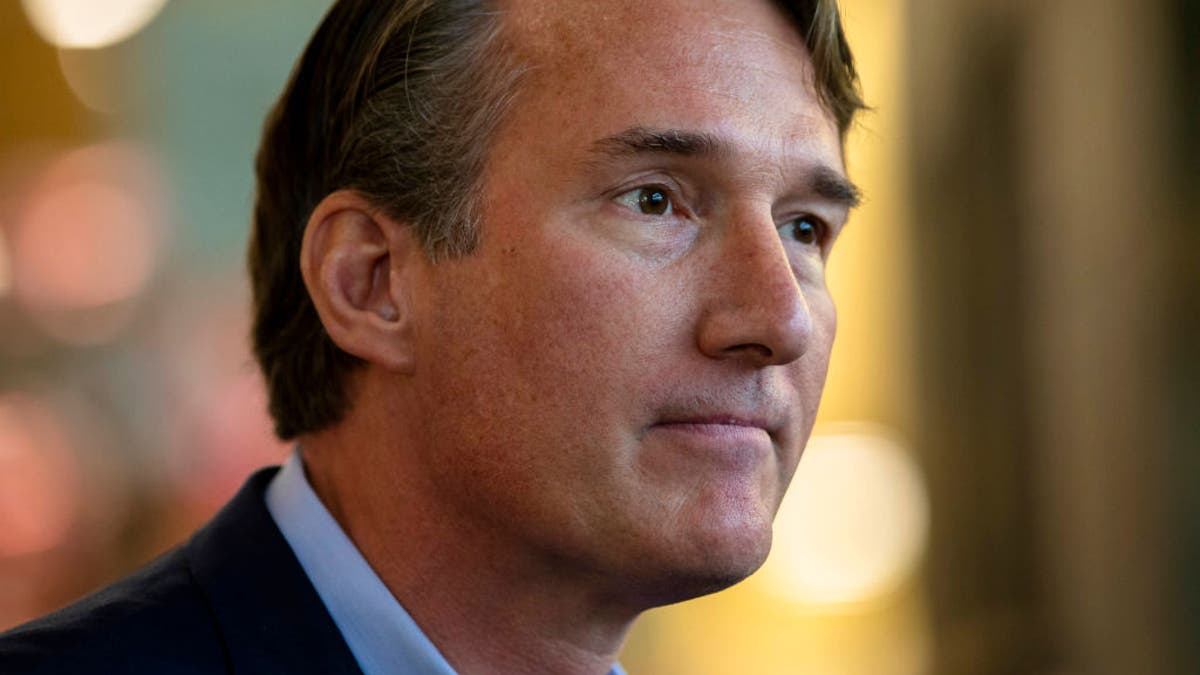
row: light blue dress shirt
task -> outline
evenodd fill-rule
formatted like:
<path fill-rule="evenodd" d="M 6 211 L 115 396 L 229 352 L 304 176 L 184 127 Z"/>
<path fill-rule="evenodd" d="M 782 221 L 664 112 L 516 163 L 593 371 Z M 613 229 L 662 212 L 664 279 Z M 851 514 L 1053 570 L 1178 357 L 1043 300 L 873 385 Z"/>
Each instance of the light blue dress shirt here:
<path fill-rule="evenodd" d="M 298 453 L 293 453 L 268 487 L 265 498 L 267 509 L 295 554 L 365 675 L 456 675 L 454 670 L 378 577 L 311 488 Z M 626 675 L 620 666 L 614 664 L 608 675 Z"/>

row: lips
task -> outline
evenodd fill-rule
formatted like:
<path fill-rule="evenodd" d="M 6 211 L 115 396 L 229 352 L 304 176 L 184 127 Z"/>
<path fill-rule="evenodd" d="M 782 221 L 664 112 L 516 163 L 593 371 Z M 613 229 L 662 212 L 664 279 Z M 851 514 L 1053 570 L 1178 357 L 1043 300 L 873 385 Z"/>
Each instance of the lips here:
<path fill-rule="evenodd" d="M 690 462 L 700 460 L 707 464 L 714 463 L 731 476 L 748 475 L 759 471 L 763 463 L 773 452 L 775 443 L 763 420 L 739 415 L 701 415 L 667 418 L 651 426 L 648 431 L 649 438 L 666 444 L 658 447 L 675 448 Z"/>
<path fill-rule="evenodd" d="M 759 429 L 773 436 L 778 429 L 780 425 L 774 424 L 764 416 L 732 413 L 715 413 L 711 414 L 700 414 L 666 415 L 651 426 L 656 427 L 680 427 L 699 432 L 734 432 L 740 430 Z"/>
<path fill-rule="evenodd" d="M 739 416 L 735 415 L 705 415 L 707 416 L 688 417 L 665 420 L 659 424 L 683 424 L 739 426 L 756 427 L 767 429 L 768 425 L 764 419 Z"/>
<path fill-rule="evenodd" d="M 652 408 L 654 414 L 643 429 L 647 432 L 666 431 L 686 432 L 693 435 L 766 440 L 776 444 L 786 445 L 791 425 L 797 413 L 791 397 L 782 394 L 779 389 L 766 386 L 724 387 L 705 387 L 693 383 L 689 388 L 666 397 Z"/>
<path fill-rule="evenodd" d="M 702 418 L 704 419 L 665 421 L 654 425 L 652 429 L 677 432 L 717 438 L 738 439 L 770 439 L 770 433 L 763 424 L 736 418 Z"/>

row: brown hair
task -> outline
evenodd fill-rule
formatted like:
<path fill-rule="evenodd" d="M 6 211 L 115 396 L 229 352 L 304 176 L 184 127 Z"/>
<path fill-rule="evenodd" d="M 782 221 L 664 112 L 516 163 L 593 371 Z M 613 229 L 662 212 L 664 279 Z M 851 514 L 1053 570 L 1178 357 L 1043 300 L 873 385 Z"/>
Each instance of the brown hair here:
<path fill-rule="evenodd" d="M 392 217 L 411 223 L 430 259 L 469 254 L 477 244 L 479 216 L 476 198 L 491 138 L 515 92 L 522 70 L 502 44 L 499 14 L 488 0 L 337 0 L 315 32 L 279 101 L 268 117 L 256 162 L 257 194 L 248 258 L 254 301 L 253 348 L 265 376 L 276 434 L 285 440 L 337 423 L 348 405 L 347 376 L 361 361 L 338 348 L 326 334 L 300 276 L 299 255 L 305 224 L 315 205 L 328 194 L 343 187 L 361 192 Z M 853 60 L 841 26 L 835 0 L 780 1 L 806 39 L 815 68 L 816 89 L 844 136 L 856 111 L 862 108 Z"/>
<path fill-rule="evenodd" d="M 822 103 L 834 117 L 843 140 L 856 113 L 867 108 L 860 94 L 858 76 L 853 56 L 844 32 L 836 0 L 776 0 L 793 19 L 808 48 L 814 68 L 815 88 Z"/>

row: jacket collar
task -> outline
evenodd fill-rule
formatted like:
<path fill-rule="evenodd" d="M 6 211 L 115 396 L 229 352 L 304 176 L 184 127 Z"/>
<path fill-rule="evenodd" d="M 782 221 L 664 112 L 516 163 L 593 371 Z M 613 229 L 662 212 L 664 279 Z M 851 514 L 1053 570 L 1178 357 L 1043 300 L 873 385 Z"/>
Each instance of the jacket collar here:
<path fill-rule="evenodd" d="M 207 598 L 223 640 L 231 673 L 315 673 L 343 675 L 362 675 L 358 665 L 317 594 L 267 510 L 264 501 L 265 490 L 278 469 L 272 468 L 256 472 L 215 518 L 190 539 L 186 552 L 192 573 Z"/>

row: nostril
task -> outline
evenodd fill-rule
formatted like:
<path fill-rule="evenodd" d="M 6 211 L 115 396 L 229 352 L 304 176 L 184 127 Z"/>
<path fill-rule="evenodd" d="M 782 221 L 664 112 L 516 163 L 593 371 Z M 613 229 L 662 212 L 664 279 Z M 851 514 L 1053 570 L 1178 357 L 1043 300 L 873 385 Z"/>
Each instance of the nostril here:
<path fill-rule="evenodd" d="M 741 353 L 747 353 L 755 357 L 766 360 L 772 359 L 774 355 L 774 351 L 769 347 L 763 344 L 753 343 L 744 343 L 731 346 L 726 349 L 731 355 Z"/>

